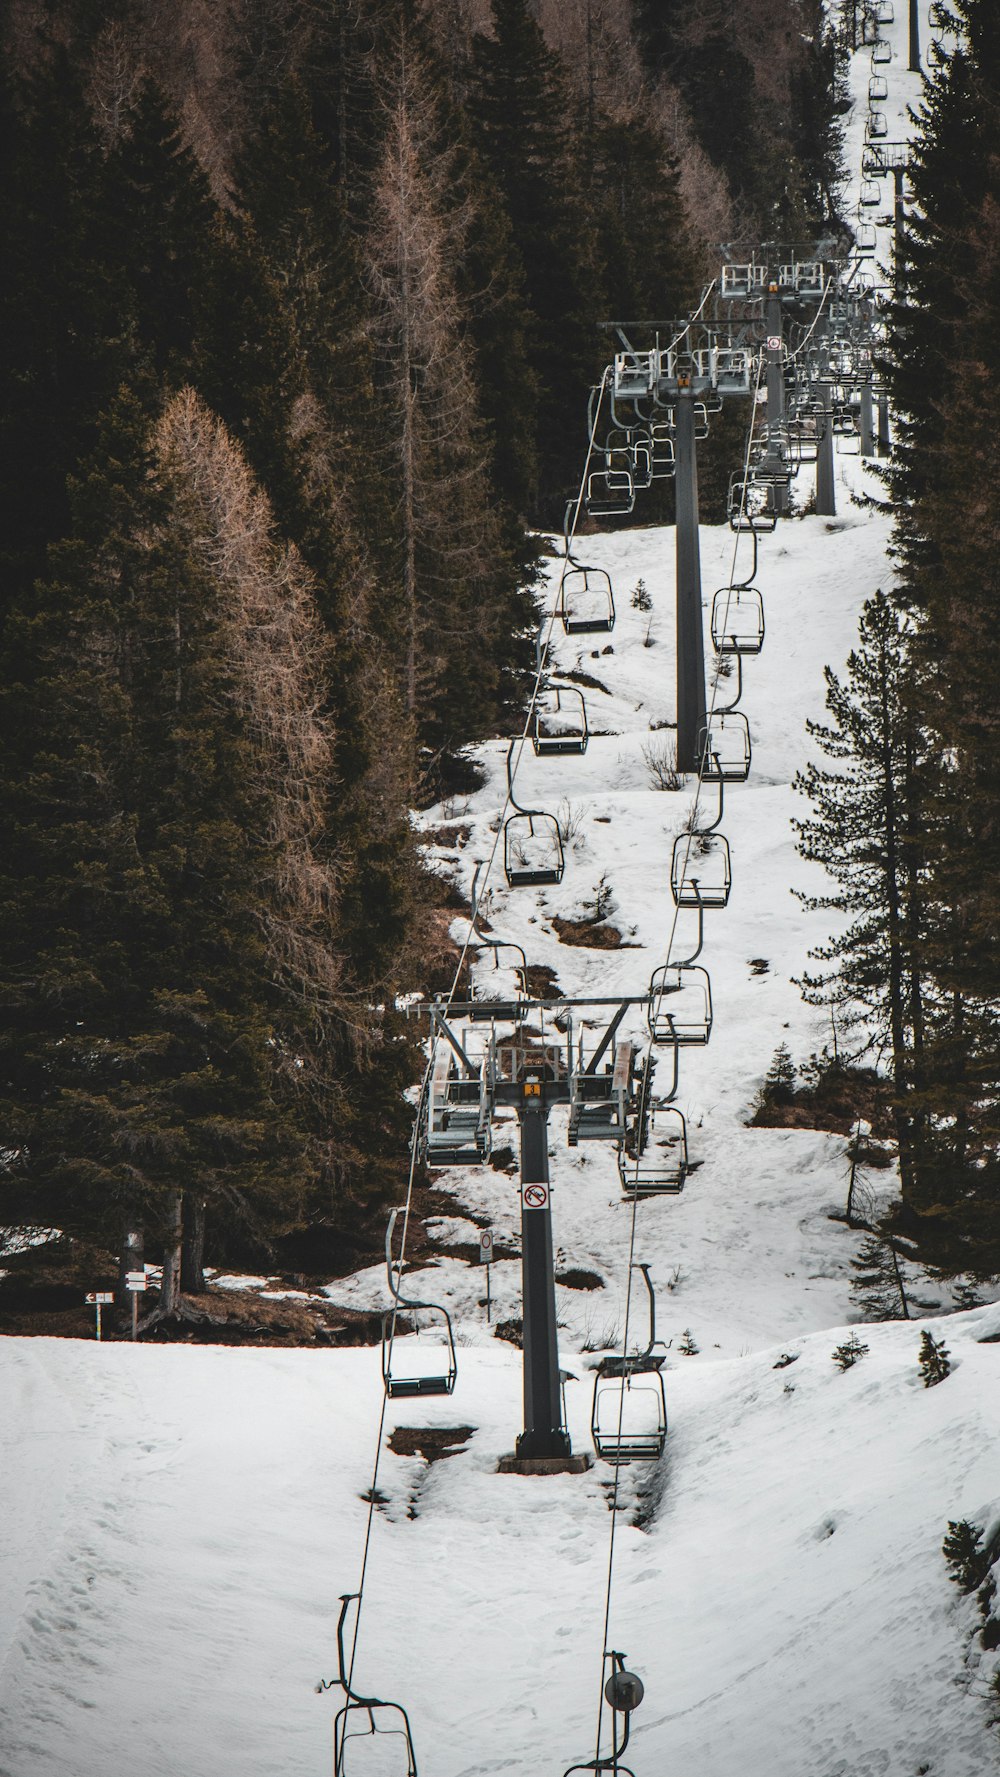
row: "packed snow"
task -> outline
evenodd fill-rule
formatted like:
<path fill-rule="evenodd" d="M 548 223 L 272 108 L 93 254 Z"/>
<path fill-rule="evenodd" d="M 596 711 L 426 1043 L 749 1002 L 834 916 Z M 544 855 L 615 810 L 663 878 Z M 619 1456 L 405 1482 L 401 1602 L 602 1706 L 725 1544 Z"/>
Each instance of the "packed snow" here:
<path fill-rule="evenodd" d="M 917 1276 L 913 1322 L 858 1327 L 849 1287 L 858 1238 L 842 1221 L 848 1169 L 843 1136 L 746 1127 L 751 1101 L 781 1041 L 799 1062 L 832 1041 L 827 1016 L 804 1003 L 795 981 L 831 925 L 791 893 L 821 891 L 824 879 L 796 855 L 792 820 L 805 809 L 792 781 L 809 754 L 806 719 L 823 717 L 823 667 L 844 668 L 862 601 L 888 582 L 888 519 L 867 500 L 880 489 L 856 456 L 838 457 L 837 519 L 796 518 L 760 544 L 767 642 L 745 666 L 742 704 L 754 738 L 750 781 L 727 791 L 723 827 L 733 851 L 731 904 L 705 918 L 716 1025 L 709 1045 L 682 1053 L 679 1096 L 697 1165 L 682 1195 L 638 1206 L 636 1252 L 656 1282 L 671 1432 L 662 1461 L 622 1472 L 608 1645 L 625 1651 L 647 1687 L 627 1756 L 638 1777 L 981 1777 L 1000 1762 L 986 1689 L 996 1658 L 978 1650 L 975 1606 L 951 1585 L 939 1547 L 949 1520 L 996 1521 L 1000 1488 L 1000 1304 L 948 1316 L 941 1289 Z M 338 1595 L 357 1589 L 383 1397 L 378 1350 L 240 1350 L 5 1338 L 0 1344 L 4 1412 L 0 1520 L 0 1777 L 312 1777 L 329 1769 L 336 1691 L 315 1695 L 316 1680 L 335 1675 Z M 492 1227 L 501 1253 L 519 1247 L 517 1174 L 478 1167 L 441 1177 L 455 1208 L 432 1224 L 443 1251 L 410 1281 L 454 1314 L 460 1374 L 453 1398 L 388 1404 L 354 1683 L 408 1707 L 421 1771 L 443 1777 L 552 1771 L 593 1758 L 603 1651 L 612 1469 L 534 1479 L 496 1473 L 521 1424 L 520 1354 L 492 1330 L 521 1311 L 518 1257 L 493 1264 L 488 1325 L 482 1269 L 448 1253 Z M 492 935 L 515 941 L 570 994 L 641 995 L 671 941 L 670 853 L 693 793 L 655 788 L 652 764 L 673 720 L 673 531 L 651 529 L 580 539 L 578 556 L 611 572 L 618 616 L 611 636 L 552 636 L 555 670 L 583 676 L 592 737 L 585 756 L 519 760 L 517 793 L 573 830 L 559 887 L 509 890 L 494 862 L 485 907 Z M 622 1339 L 631 1223 L 610 1149 L 565 1146 L 565 1116 L 549 1128 L 558 1272 L 593 1271 L 600 1288 L 556 1288 L 573 1448 L 588 1448 L 594 1353 Z M 467 893 L 493 850 L 505 789 L 505 742 L 483 746 L 484 788 L 423 817 L 431 860 Z M 560 943 L 551 918 L 583 918 L 603 885 L 623 947 L 599 951 Z M 748 540 L 702 527 L 704 602 L 748 567 Z M 445 1461 L 393 1454 L 384 1441 L 394 1426 L 472 1428 Z M 384 1308 L 385 1275 L 376 1267 L 328 1287 L 335 1303 Z M 922 1327 L 947 1341 L 953 1373 L 927 1390 L 916 1367 Z M 898 21 L 889 76 L 893 133 L 915 93 Z M 402 1777 L 406 1764 L 359 1742 L 351 1777 Z M 858 165 L 868 70 L 864 51 L 855 59 L 851 159 Z M 831 1358 L 852 1329 L 869 1349 L 846 1373 Z M 695 916 L 679 914 L 672 955 L 682 954 Z M 552 557 L 542 608 L 550 607 L 560 563 Z M 630 602 L 641 578 L 653 602 L 647 613 Z M 647 1040 L 638 1014 L 624 1034 Z M 644 1336 L 641 1302 L 629 1338 Z"/>

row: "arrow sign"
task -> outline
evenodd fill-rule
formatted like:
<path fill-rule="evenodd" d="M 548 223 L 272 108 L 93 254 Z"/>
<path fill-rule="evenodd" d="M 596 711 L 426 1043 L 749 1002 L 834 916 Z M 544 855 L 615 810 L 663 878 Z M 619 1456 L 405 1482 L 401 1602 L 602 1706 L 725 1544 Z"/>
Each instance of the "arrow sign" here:
<path fill-rule="evenodd" d="M 91 1292 L 86 1295 L 86 1303 L 92 1305 L 105 1305 L 114 1303 L 114 1292 Z"/>
<path fill-rule="evenodd" d="M 134 1271 L 126 1273 L 125 1280 L 125 1286 L 128 1291 L 135 1292 L 145 1291 L 148 1287 L 145 1271 Z"/>

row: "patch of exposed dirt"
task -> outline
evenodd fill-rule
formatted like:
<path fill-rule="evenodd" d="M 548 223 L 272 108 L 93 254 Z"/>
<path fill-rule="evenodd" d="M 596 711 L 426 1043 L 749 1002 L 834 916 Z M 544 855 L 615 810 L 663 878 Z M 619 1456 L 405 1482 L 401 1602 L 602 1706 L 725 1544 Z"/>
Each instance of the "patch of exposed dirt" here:
<path fill-rule="evenodd" d="M 561 942 L 569 946 L 608 950 L 638 947 L 627 942 L 618 928 L 606 921 L 565 919 L 557 915 L 552 917 L 551 923 Z"/>
<path fill-rule="evenodd" d="M 429 1464 L 459 1454 L 477 1428 L 469 1426 L 443 1427 L 418 1427 L 396 1426 L 388 1439 L 388 1448 L 395 1454 L 403 1456 L 419 1455 Z"/>

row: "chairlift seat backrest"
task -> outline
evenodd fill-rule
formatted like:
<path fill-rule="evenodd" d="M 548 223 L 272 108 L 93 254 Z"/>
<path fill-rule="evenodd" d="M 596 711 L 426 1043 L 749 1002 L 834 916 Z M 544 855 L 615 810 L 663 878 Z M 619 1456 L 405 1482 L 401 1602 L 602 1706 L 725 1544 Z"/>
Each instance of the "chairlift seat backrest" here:
<path fill-rule="evenodd" d="M 508 885 L 512 887 L 554 884 L 561 882 L 566 866 L 558 820 L 544 811 L 525 810 L 510 815 L 504 825 L 504 864 Z"/>
<path fill-rule="evenodd" d="M 581 692 L 574 687 L 554 686 L 541 691 L 536 701 L 532 718 L 532 738 L 534 749 L 537 755 L 584 753 L 588 745 L 589 733 L 585 701 Z"/>
<path fill-rule="evenodd" d="M 559 611 L 565 633 L 569 634 L 610 632 L 614 628 L 615 610 L 612 583 L 606 570 L 589 566 L 577 566 L 567 570 L 561 584 Z"/>
<path fill-rule="evenodd" d="M 683 833 L 675 840 L 671 859 L 671 890 L 676 905 L 682 907 L 717 909 L 727 906 L 731 890 L 731 856 L 728 842 L 720 832 L 707 835 Z"/>
<path fill-rule="evenodd" d="M 710 1040 L 713 1018 L 710 979 L 706 969 L 696 964 L 664 964 L 654 972 L 650 982 L 647 1021 L 652 1041 L 674 1043 L 683 1046 L 704 1045 Z"/>

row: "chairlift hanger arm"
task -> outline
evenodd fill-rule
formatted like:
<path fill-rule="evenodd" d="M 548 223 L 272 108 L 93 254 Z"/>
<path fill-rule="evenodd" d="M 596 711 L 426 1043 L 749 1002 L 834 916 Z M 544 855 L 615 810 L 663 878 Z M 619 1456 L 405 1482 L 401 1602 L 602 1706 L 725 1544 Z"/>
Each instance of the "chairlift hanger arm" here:
<path fill-rule="evenodd" d="M 697 909 L 698 919 L 698 934 L 696 947 L 690 955 L 671 965 L 681 969 L 696 962 L 703 948 L 704 936 L 704 908 L 699 904 Z M 672 962 L 668 955 L 668 963 Z"/>
<path fill-rule="evenodd" d="M 619 1009 L 609 1023 L 597 1048 L 584 1070 L 585 1075 L 592 1075 L 596 1073 L 597 1067 L 610 1045 L 628 1010 L 630 1002 L 626 1000 L 619 1005 Z"/>
<path fill-rule="evenodd" d="M 737 673 L 737 683 L 735 695 L 729 703 L 724 705 L 716 705 L 712 713 L 715 717 L 725 715 L 735 710 L 741 701 L 743 687 L 742 682 L 742 653 L 737 649 L 731 658 L 735 658 Z"/>
<path fill-rule="evenodd" d="M 475 1078 L 477 1071 L 461 1043 L 452 1030 L 440 1010 L 433 1005 L 430 1010 L 436 1029 L 443 1036 L 462 1063 L 469 1078 Z M 454 1012 L 456 1007 L 452 1005 L 449 1009 Z M 481 1002 L 469 1002 L 473 1004 L 481 1004 Z"/>

